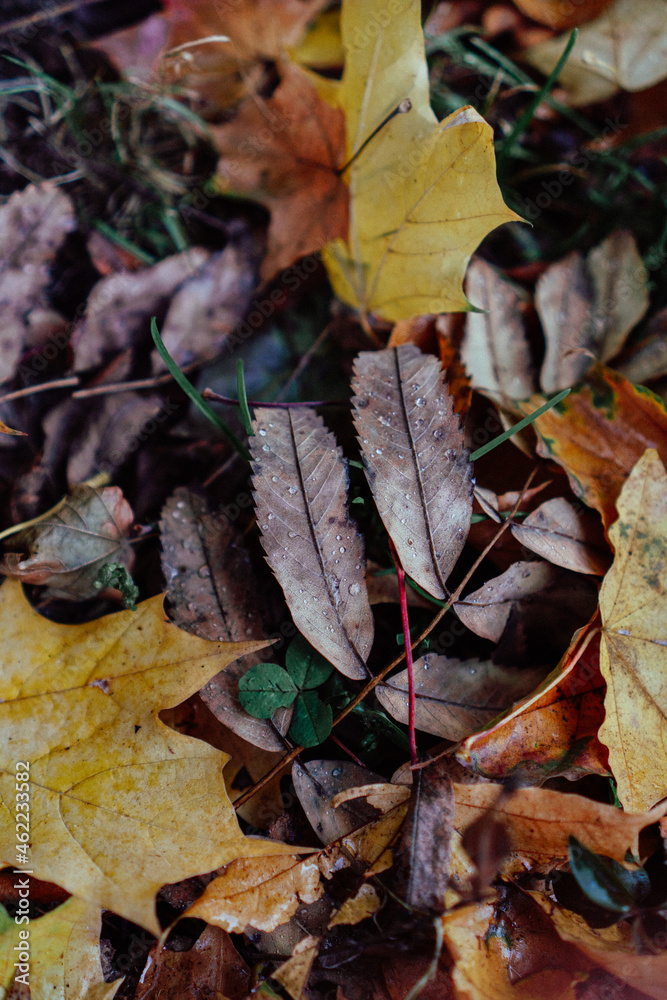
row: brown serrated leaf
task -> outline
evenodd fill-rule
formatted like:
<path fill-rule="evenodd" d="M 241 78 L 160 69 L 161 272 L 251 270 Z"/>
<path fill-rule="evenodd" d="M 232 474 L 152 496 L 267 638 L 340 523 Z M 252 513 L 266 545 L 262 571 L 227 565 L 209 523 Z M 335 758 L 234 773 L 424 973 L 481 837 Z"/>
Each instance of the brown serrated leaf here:
<path fill-rule="evenodd" d="M 49 269 L 67 234 L 75 228 L 75 216 L 71 200 L 60 188 L 48 182 L 38 185 L 31 184 L 22 191 L 16 191 L 0 209 L 0 382 L 11 378 L 24 346 L 40 346 L 55 332 L 63 332 L 65 321 L 50 305 L 46 292 L 49 281 Z"/>
<path fill-rule="evenodd" d="M 209 512 L 205 500 L 183 487 L 179 487 L 163 508 L 160 524 L 162 539 L 162 568 L 167 582 L 171 616 L 175 624 L 194 635 L 213 641 L 241 641 L 267 638 L 258 608 L 259 587 L 241 534 L 230 522 Z M 202 699 L 217 718 L 244 740 L 269 751 L 284 751 L 285 743 L 281 736 L 289 727 L 292 709 L 278 709 L 271 721 L 252 717 L 241 706 L 238 696 L 238 680 L 255 664 L 266 659 L 266 655 L 250 655 L 239 659 L 210 680 L 200 691 Z"/>
<path fill-rule="evenodd" d="M 118 487 L 96 489 L 81 484 L 53 510 L 49 512 L 36 524 L 17 534 L 10 542 L 31 554 L 26 558 L 15 552 L 6 553 L 0 564 L 0 572 L 26 583 L 49 586 L 52 596 L 82 600 L 98 595 L 99 591 L 94 585 L 100 568 L 108 562 L 122 562 L 130 569 L 133 562 L 133 552 L 126 539 L 134 519 L 132 510 Z"/>
<path fill-rule="evenodd" d="M 436 761 L 429 767 L 418 770 L 414 776 L 408 810 L 394 864 L 394 877 L 397 894 L 412 908 L 439 917 L 445 910 L 445 895 L 449 880 L 449 866 L 454 815 L 454 800 L 453 785 L 448 773 L 446 761 Z"/>
<path fill-rule="evenodd" d="M 456 742 L 478 730 L 515 701 L 533 691 L 544 677 L 544 670 L 520 670 L 500 667 L 489 661 L 470 660 L 462 661 L 433 653 L 429 653 L 414 662 L 415 714 L 416 729 Z M 408 724 L 408 686 L 407 669 L 376 688 L 377 699 L 398 722 Z"/>
<path fill-rule="evenodd" d="M 535 292 L 535 305 L 541 321 L 546 341 L 546 351 L 540 375 L 540 383 L 544 393 L 552 393 L 571 386 L 581 380 L 593 362 L 592 353 L 596 346 L 595 330 L 591 320 L 591 313 L 594 301 L 594 290 L 584 257 L 576 250 L 561 260 L 551 265 L 538 279 Z"/>
<path fill-rule="evenodd" d="M 446 580 L 464 545 L 472 512 L 472 468 L 452 399 L 445 388 L 441 366 L 435 357 L 422 354 L 415 345 L 405 344 L 396 348 L 375 352 L 362 352 L 355 361 L 353 387 L 354 418 L 369 481 L 381 518 L 395 546 L 406 573 L 433 596 L 442 599 L 446 597 Z"/>
<path fill-rule="evenodd" d="M 514 564 L 501 575 L 490 580 L 486 584 L 456 603 L 453 609 L 467 628 L 484 638 L 499 642 L 514 605 L 546 588 L 554 579 L 555 573 L 546 562 L 525 562 L 521 561 Z"/>
<path fill-rule="evenodd" d="M 282 588 L 295 624 L 312 645 L 346 676 L 357 679 L 368 676 L 366 661 L 373 642 L 373 620 L 366 589 L 362 538 L 347 509 L 347 467 L 333 435 L 325 427 L 320 417 L 310 408 L 282 410 L 257 408 L 253 423 L 254 435 L 249 442 L 252 450 L 257 517 L 268 562 Z"/>
<path fill-rule="evenodd" d="M 511 529 L 513 535 L 523 546 L 552 563 L 575 572 L 588 574 L 603 575 L 609 567 L 611 559 L 610 553 L 604 543 L 600 522 L 594 513 L 580 504 L 575 507 L 561 496 L 543 503 L 520 523 L 512 524 Z"/>
<path fill-rule="evenodd" d="M 461 357 L 471 378 L 474 387 L 502 404 L 510 400 L 529 398 L 536 390 L 530 347 L 521 313 L 522 295 L 518 289 L 500 276 L 496 270 L 480 258 L 475 258 L 469 268 L 466 277 L 466 296 L 483 312 L 470 312 L 466 315 L 465 332 L 461 348 Z"/>

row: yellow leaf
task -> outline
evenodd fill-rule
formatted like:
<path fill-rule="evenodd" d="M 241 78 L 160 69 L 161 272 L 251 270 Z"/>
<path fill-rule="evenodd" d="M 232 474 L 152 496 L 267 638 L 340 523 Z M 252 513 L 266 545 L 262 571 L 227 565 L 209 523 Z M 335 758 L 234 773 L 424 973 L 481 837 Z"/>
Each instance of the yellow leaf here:
<path fill-rule="evenodd" d="M 320 938 L 313 936 L 307 936 L 294 947 L 291 957 L 285 962 L 272 974 L 272 978 L 278 981 L 293 1000 L 304 1000 L 304 989 L 308 980 L 313 962 L 320 944 Z"/>
<path fill-rule="evenodd" d="M 25 940 L 29 941 L 27 966 L 31 1000 L 111 1000 L 119 987 L 120 980 L 108 984 L 104 982 L 100 958 L 101 909 L 74 897 L 49 913 L 31 922 L 29 926 L 12 924 L 11 928 L 0 934 L 0 1000 L 9 995 L 6 991 L 15 981 L 14 990 L 18 989 L 26 974 L 22 968 L 13 965 L 22 958 L 21 946 Z M 27 938 L 19 939 L 20 931 L 30 934 Z M 15 982 L 16 974 L 21 978 Z"/>
<path fill-rule="evenodd" d="M 181 703 L 236 657 L 263 647 L 263 642 L 219 643 L 198 639 L 180 630 L 166 619 L 160 595 L 141 604 L 136 612 L 126 611 L 78 626 L 55 625 L 32 611 L 18 583 L 9 579 L 0 589 L 0 627 L 4 638 L 0 658 L 0 858 L 12 865 L 16 852 L 16 776 L 28 772 L 30 819 L 29 861 L 36 877 L 58 884 L 78 896 L 159 933 L 153 900 L 158 887 L 216 868 L 238 857 L 294 852 L 275 842 L 243 837 L 226 791 L 221 771 L 229 757 L 207 744 L 172 731 L 158 719 L 158 711 Z"/>
<path fill-rule="evenodd" d="M 471 107 L 464 107 L 439 123 L 430 106 L 419 0 L 344 0 L 342 14 L 342 33 L 346 67 L 338 98 L 346 114 L 347 158 L 356 157 L 344 174 L 350 186 L 350 220 L 348 241 L 337 239 L 324 248 L 324 259 L 337 295 L 351 305 L 394 321 L 425 314 L 469 309 L 461 284 L 470 255 L 488 233 L 502 223 L 520 219 L 504 203 L 496 181 L 492 129 Z M 382 124 L 407 98 L 412 108 Z"/>
<path fill-rule="evenodd" d="M 609 748 L 610 767 L 617 781 L 619 797 L 627 811 L 640 812 L 667 795 L 667 769 L 664 764 L 667 735 L 667 473 L 656 451 L 649 448 L 635 465 L 620 494 L 617 504 L 619 516 L 608 532 L 615 551 L 614 561 L 602 584 L 600 602 L 603 631 L 600 654 L 600 669 L 607 683 L 605 702 L 606 718 L 599 731 L 600 740 Z"/>

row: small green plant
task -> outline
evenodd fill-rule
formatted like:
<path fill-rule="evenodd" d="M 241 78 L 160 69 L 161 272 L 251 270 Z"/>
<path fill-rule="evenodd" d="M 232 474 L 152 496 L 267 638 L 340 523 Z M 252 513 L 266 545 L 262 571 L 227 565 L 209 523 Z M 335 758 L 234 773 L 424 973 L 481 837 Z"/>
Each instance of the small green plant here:
<path fill-rule="evenodd" d="M 101 589 L 109 587 L 119 590 L 122 597 L 124 606 L 132 610 L 136 610 L 136 603 L 139 597 L 139 590 L 126 567 L 122 563 L 112 562 L 101 565 L 94 584 L 96 589 Z"/>
<path fill-rule="evenodd" d="M 649 877 L 643 868 L 629 870 L 613 859 L 595 854 L 573 836 L 568 838 L 568 852 L 572 873 L 582 891 L 591 902 L 609 911 L 620 914 L 626 914 L 636 910 L 650 889 Z"/>
<path fill-rule="evenodd" d="M 239 681 L 239 699 L 243 708 L 252 716 L 263 719 L 269 719 L 277 709 L 294 705 L 293 718 L 288 735 L 298 744 L 305 747 L 316 746 L 323 742 L 331 732 L 333 715 L 330 705 L 323 703 L 315 690 L 326 682 L 335 668 L 302 637 L 298 636 L 290 645 L 287 651 L 285 668 L 273 663 L 261 663 L 251 668 Z"/>

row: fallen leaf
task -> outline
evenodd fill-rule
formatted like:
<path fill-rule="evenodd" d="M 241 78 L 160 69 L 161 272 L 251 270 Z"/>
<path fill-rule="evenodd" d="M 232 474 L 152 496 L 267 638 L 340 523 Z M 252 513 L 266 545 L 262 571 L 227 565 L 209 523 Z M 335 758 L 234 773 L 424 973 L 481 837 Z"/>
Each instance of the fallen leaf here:
<path fill-rule="evenodd" d="M 206 888 L 204 894 L 184 913 L 185 917 L 198 917 L 231 933 L 244 933 L 248 927 L 269 932 L 289 920 L 296 912 L 301 903 L 311 903 L 321 897 L 320 872 L 316 854 L 305 859 L 283 854 L 283 856 L 255 858 L 244 858 L 231 862 Z"/>
<path fill-rule="evenodd" d="M 608 7 L 612 0 L 579 0 L 575 4 L 570 0 L 514 0 L 517 7 L 530 18 L 553 29 L 560 30 L 575 27 L 597 17 Z"/>
<path fill-rule="evenodd" d="M 320 840 L 326 845 L 375 819 L 378 809 L 357 798 L 343 804 L 339 800 L 340 792 L 382 782 L 382 777 L 367 769 L 349 761 L 314 760 L 303 764 L 295 763 L 292 769 L 292 778 L 296 794 L 313 829 Z"/>
<path fill-rule="evenodd" d="M 172 951 L 165 948 L 155 949 L 149 955 L 133 1000 L 158 997 L 162 1000 L 181 1000 L 194 992 L 199 1000 L 217 1000 L 224 995 L 225 1000 L 245 1000 L 250 986 L 250 971 L 234 947 L 228 934 L 218 927 L 207 926 L 189 951 Z"/>
<path fill-rule="evenodd" d="M 320 939 L 314 936 L 308 936 L 295 946 L 291 957 L 276 970 L 272 975 L 283 987 L 293 1000 L 305 1000 L 304 993 L 311 969 L 319 947 Z"/>
<path fill-rule="evenodd" d="M 132 510 L 118 487 L 94 488 L 84 484 L 75 487 L 70 495 L 36 524 L 13 536 L 10 545 L 20 547 L 21 553 L 7 552 L 0 563 L 0 572 L 26 583 L 48 586 L 52 595 L 70 599 L 83 600 L 97 595 L 99 591 L 95 584 L 100 568 L 111 562 L 121 562 L 130 570 L 135 559 L 127 537 L 134 520 Z M 26 549 L 30 553 L 27 557 L 22 554 Z"/>
<path fill-rule="evenodd" d="M 631 91 L 641 90 L 662 80 L 667 72 L 664 61 L 665 31 L 664 0 L 616 0 L 595 20 L 582 27 L 566 64 L 559 75 L 559 85 L 567 89 L 569 100 L 576 105 L 602 100 L 614 93 L 618 87 Z M 533 66 L 547 74 L 554 68 L 566 45 L 569 36 L 560 36 L 527 49 L 522 57 Z"/>
<path fill-rule="evenodd" d="M 352 386 L 355 423 L 368 478 L 381 518 L 395 546 L 406 573 L 433 596 L 442 599 L 447 595 L 446 580 L 464 545 L 472 511 L 472 465 L 463 443 L 463 432 L 444 383 L 441 366 L 436 358 L 423 354 L 412 343 L 384 351 L 360 353 L 355 362 Z"/>
<path fill-rule="evenodd" d="M 607 970 L 643 994 L 656 1000 L 667 1000 L 667 953 L 649 954 L 637 949 L 632 929 L 626 922 L 603 928 L 593 928 L 578 914 L 564 908 L 536 892 L 528 893 L 548 915 L 561 939 L 574 945 L 597 965 Z"/>
<path fill-rule="evenodd" d="M 352 306 L 394 321 L 427 314 L 469 309 L 461 286 L 469 257 L 487 233 L 503 223 L 519 219 L 504 203 L 496 181 L 492 129 L 471 107 L 461 108 L 439 123 L 430 106 L 420 4 L 413 0 L 394 0 L 389 8 L 383 0 L 347 0 L 342 11 L 341 33 L 345 52 L 345 68 L 337 99 L 346 114 L 347 160 L 352 161 L 345 172 L 350 188 L 350 221 L 348 238 L 335 240 L 324 249 L 324 259 L 337 296 Z M 411 109 L 385 123 L 385 119 L 408 99 Z"/>
<path fill-rule="evenodd" d="M 69 197 L 56 184 L 45 182 L 38 185 L 30 184 L 24 190 L 14 192 L 0 209 L 0 331 L 0 382 L 12 378 L 24 346 L 39 347 L 50 340 L 51 335 L 58 333 L 68 339 L 64 332 L 67 323 L 50 305 L 47 294 L 50 277 L 49 269 L 66 237 L 76 226 L 73 204 Z"/>
<path fill-rule="evenodd" d="M 561 496 L 543 503 L 519 523 L 512 524 L 511 529 L 513 535 L 523 546 L 552 563 L 575 572 L 598 575 L 604 575 L 609 565 L 609 553 L 600 537 L 600 522 L 593 512 L 571 504 Z"/>
<path fill-rule="evenodd" d="M 30 982 L 30 1000 L 112 1000 L 121 982 L 105 983 L 100 958 L 100 943 L 101 911 L 99 907 L 74 897 L 37 919 L 31 919 L 26 939 L 26 924 L 18 925 L 12 920 L 9 927 L 3 927 L 0 907 L 0 994 L 3 998 L 26 995 L 19 984 Z M 26 949 L 30 959 L 21 966 L 21 947 Z"/>
<path fill-rule="evenodd" d="M 127 271 L 109 275 L 94 286 L 87 301 L 85 314 L 76 327 L 72 336 L 72 346 L 74 353 L 74 371 L 81 371 L 98 367 L 112 360 L 122 351 L 150 344 L 150 320 L 153 315 L 161 315 L 178 288 L 189 278 L 197 274 L 209 259 L 209 254 L 202 249 L 196 248 L 167 258 L 154 265 L 133 272 Z"/>
<path fill-rule="evenodd" d="M 628 334 L 643 317 L 649 305 L 648 274 L 639 253 L 634 237 L 630 231 L 621 230 L 614 233 L 587 254 L 587 265 L 593 287 L 594 299 L 592 320 L 599 349 L 596 353 L 602 363 L 616 356 L 623 346 Z"/>
<path fill-rule="evenodd" d="M 657 806 L 649 812 L 633 815 L 619 811 L 616 807 L 603 804 L 575 794 L 568 794 L 540 788 L 521 788 L 508 795 L 500 796 L 504 786 L 491 783 L 463 784 L 454 783 L 455 805 L 454 829 L 459 837 L 481 816 L 489 812 L 502 821 L 508 836 L 510 849 L 513 853 L 502 864 L 500 873 L 508 876 L 532 868 L 550 870 L 568 859 L 568 837 L 575 836 L 591 850 L 623 862 L 627 853 L 636 858 L 640 857 L 639 834 L 647 826 L 656 822 L 667 810 L 667 802 Z"/>
<path fill-rule="evenodd" d="M 257 517 L 268 562 L 283 590 L 295 624 L 304 637 L 344 675 L 358 679 L 368 676 L 366 662 L 373 640 L 373 621 L 363 576 L 363 541 L 346 508 L 347 468 L 333 436 L 324 426 L 320 417 L 310 408 L 279 410 L 256 408 L 253 424 L 254 435 L 251 439 Z"/>
<path fill-rule="evenodd" d="M 427 768 L 419 770 L 414 777 L 408 809 L 399 845 L 396 850 L 392 875 L 395 891 L 408 907 L 433 917 L 442 915 L 445 909 L 445 895 L 449 881 L 449 869 L 454 812 L 453 784 L 447 772 L 447 762 L 437 761 Z"/>
<path fill-rule="evenodd" d="M 599 666 L 607 684 L 604 721 L 599 732 L 600 738 L 609 749 L 610 767 L 617 781 L 619 797 L 625 808 L 636 812 L 648 808 L 667 794 L 667 779 L 663 760 L 667 729 L 667 687 L 663 678 L 667 667 L 667 647 L 665 579 L 667 569 L 667 473 L 655 450 L 648 450 L 637 463 L 621 492 L 617 504 L 619 516 L 608 532 L 615 551 L 614 562 L 603 582 L 600 594 L 600 609 L 603 628 Z"/>
<path fill-rule="evenodd" d="M 355 925 L 373 915 L 381 909 L 381 900 L 375 888 L 369 883 L 362 883 L 356 893 L 344 902 L 342 906 L 337 910 L 329 922 L 328 928 L 341 925 Z"/>
<path fill-rule="evenodd" d="M 271 213 L 267 254 L 262 265 L 261 277 L 267 280 L 302 256 L 316 252 L 330 240 L 345 237 L 348 220 L 348 190 L 338 171 L 345 157 L 343 113 L 322 99 L 306 73 L 290 63 L 280 63 L 281 81 L 271 98 L 247 97 L 232 122 L 211 128 L 216 148 L 221 157 L 217 174 L 217 185 L 220 190 L 250 197 L 264 204 Z"/>
<path fill-rule="evenodd" d="M 615 362 L 614 369 L 631 382 L 641 384 L 667 374 L 667 309 L 663 309 L 654 314 L 648 322 L 644 336 L 630 351 L 624 351 L 622 357 Z"/>
<path fill-rule="evenodd" d="M 417 729 L 457 742 L 483 726 L 518 699 L 534 689 L 544 675 L 544 671 L 510 669 L 497 666 L 490 661 L 470 660 L 463 661 L 434 653 L 429 653 L 414 662 L 415 724 Z M 408 686 L 407 669 L 376 688 L 377 700 L 398 722 L 408 724 Z"/>
<path fill-rule="evenodd" d="M 521 306 L 525 297 L 518 288 L 502 278 L 498 272 L 481 258 L 475 258 L 469 267 L 466 277 L 466 294 L 471 303 L 481 311 L 469 312 L 465 320 L 465 332 L 461 347 L 461 357 L 472 380 L 474 387 L 502 405 L 512 400 L 529 398 L 535 391 L 536 386 L 531 357 L 531 350 L 521 312 Z"/>
<path fill-rule="evenodd" d="M 536 690 L 520 701 L 488 728 L 466 739 L 455 755 L 462 764 L 489 778 L 506 778 L 512 775 L 532 784 L 539 784 L 548 777 L 559 775 L 575 778 L 587 773 L 608 774 L 607 754 L 596 735 L 604 716 L 604 682 L 599 669 L 599 636 L 590 637 L 590 628 L 578 630 L 561 661 Z"/>
<path fill-rule="evenodd" d="M 162 536 L 162 569 L 168 585 L 169 610 L 174 623 L 192 634 L 211 641 L 247 641 L 250 635 L 259 640 L 267 638 L 257 607 L 260 590 L 241 534 L 229 520 L 209 513 L 205 500 L 181 486 L 163 507 L 160 525 Z M 278 709 L 271 721 L 252 717 L 240 704 L 238 692 L 239 679 L 262 658 L 252 655 L 239 658 L 205 684 L 200 693 L 201 698 L 219 720 L 248 742 L 269 751 L 285 751 L 283 736 L 289 727 L 292 712 Z"/>
<path fill-rule="evenodd" d="M 536 419 L 534 425 L 540 437 L 538 452 L 544 457 L 552 458 L 565 469 L 575 494 L 600 512 L 606 529 L 616 518 L 615 502 L 625 481 L 638 460 L 648 448 L 655 448 L 663 460 L 667 462 L 667 413 L 660 399 L 648 390 L 632 384 L 620 375 L 607 368 L 599 367 L 590 372 L 585 384 L 572 390 L 567 398 Z M 545 401 L 540 397 L 534 397 L 523 407 L 525 412 L 532 412 Z"/>
<path fill-rule="evenodd" d="M 0 611 L 4 624 L 1 702 L 3 772 L 0 789 L 5 808 L 0 827 L 1 856 L 9 862 L 16 854 L 13 815 L 15 762 L 30 762 L 31 825 L 35 834 L 29 855 L 36 877 L 59 884 L 75 895 L 109 909 L 159 934 L 153 899 L 159 887 L 214 868 L 236 857 L 286 853 L 284 845 L 242 837 L 220 773 L 225 756 L 202 742 L 179 735 L 157 719 L 158 710 L 179 704 L 235 657 L 259 648 L 257 643 L 212 644 L 188 635 L 169 623 L 162 608 L 162 595 L 142 603 L 136 612 L 125 611 L 79 626 L 56 625 L 33 612 L 16 581 L 8 580 L 0 589 Z"/>
<path fill-rule="evenodd" d="M 514 924 L 504 917 L 500 903 L 484 902 L 469 904 L 446 914 L 442 925 L 445 942 L 455 963 L 452 974 L 457 996 L 466 1000 L 533 1000 L 547 996 L 556 1000 L 576 1000 L 575 985 L 584 978 L 592 963 L 578 953 L 574 947 L 565 947 L 535 904 L 528 901 L 518 923 L 515 907 Z M 526 979 L 513 975 L 514 963 L 525 956 L 532 960 Z"/>
<path fill-rule="evenodd" d="M 581 380 L 593 363 L 592 352 L 596 345 L 595 330 L 591 320 L 593 300 L 593 288 L 583 255 L 576 250 L 562 260 L 549 266 L 538 280 L 535 291 L 535 306 L 540 318 L 546 341 L 546 351 L 540 374 L 540 384 L 545 393 L 550 394 L 571 386 Z"/>

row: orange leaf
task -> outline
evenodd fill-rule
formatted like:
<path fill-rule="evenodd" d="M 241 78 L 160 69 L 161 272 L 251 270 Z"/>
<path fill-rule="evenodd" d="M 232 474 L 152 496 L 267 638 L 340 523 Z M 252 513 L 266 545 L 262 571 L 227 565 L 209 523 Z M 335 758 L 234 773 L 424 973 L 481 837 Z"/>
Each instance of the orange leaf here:
<path fill-rule="evenodd" d="M 571 644 L 558 666 L 532 694 L 519 702 L 493 725 L 465 740 L 457 754 L 461 763 L 488 777 L 497 778 L 519 773 L 524 779 L 536 783 L 559 774 L 574 778 L 586 773 L 608 775 L 605 749 L 597 738 L 597 731 L 604 718 L 604 683 L 599 668 L 599 633 L 593 633 L 590 625 L 576 632 Z"/>
<path fill-rule="evenodd" d="M 599 511 L 606 528 L 617 519 L 615 504 L 624 483 L 636 463 L 648 448 L 655 448 L 663 461 L 667 464 L 667 413 L 661 400 L 649 390 L 631 383 L 621 375 L 605 367 L 594 368 L 583 385 L 573 390 L 567 398 L 537 419 L 534 425 L 540 437 L 539 454 L 554 459 L 566 470 L 574 493 L 586 503 Z M 545 401 L 536 395 L 523 408 L 526 413 L 533 412 Z"/>
<path fill-rule="evenodd" d="M 343 112 L 330 106 L 318 94 L 307 75 L 292 64 L 282 64 L 281 82 L 271 98 L 250 97 L 241 106 L 239 113 L 231 123 L 212 128 L 214 140 L 222 158 L 218 168 L 218 184 L 224 190 L 250 197 L 264 204 L 271 212 L 267 256 L 263 264 L 262 277 L 268 279 L 300 257 L 316 251 L 334 238 L 346 238 L 348 222 L 348 188 L 337 172 L 345 157 L 345 125 Z"/>

